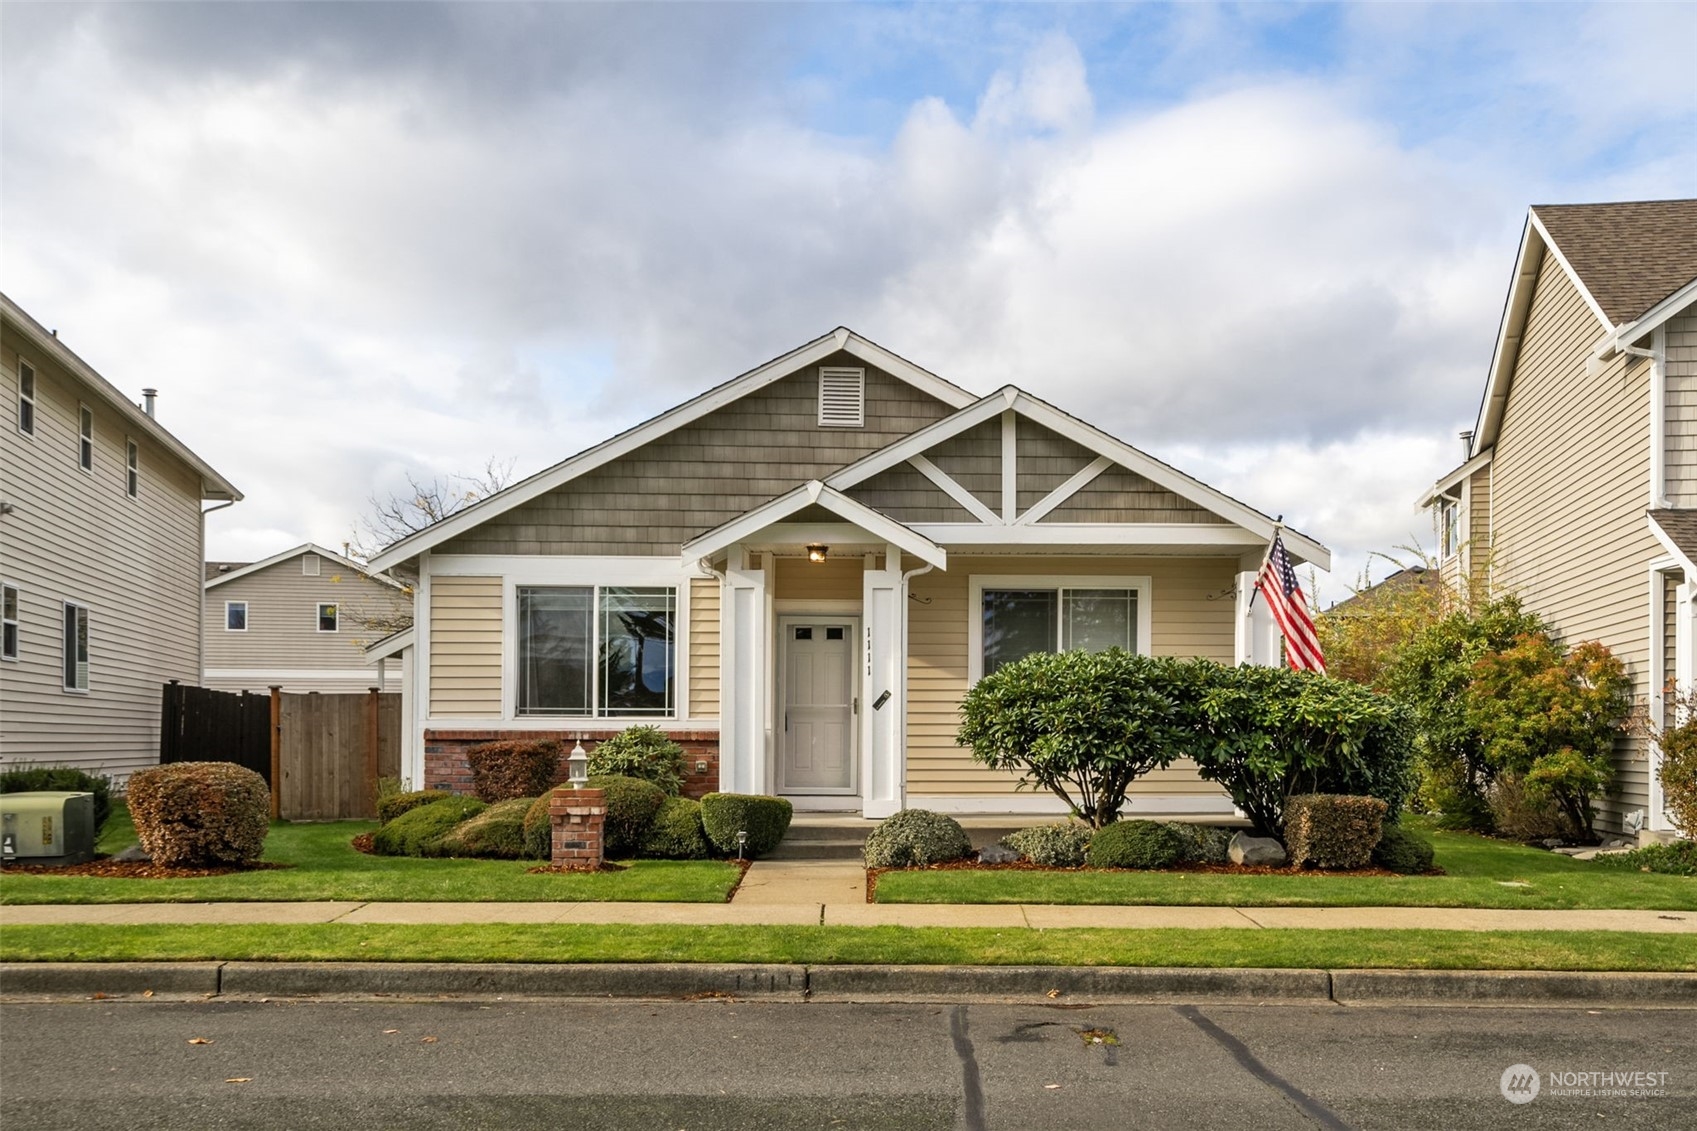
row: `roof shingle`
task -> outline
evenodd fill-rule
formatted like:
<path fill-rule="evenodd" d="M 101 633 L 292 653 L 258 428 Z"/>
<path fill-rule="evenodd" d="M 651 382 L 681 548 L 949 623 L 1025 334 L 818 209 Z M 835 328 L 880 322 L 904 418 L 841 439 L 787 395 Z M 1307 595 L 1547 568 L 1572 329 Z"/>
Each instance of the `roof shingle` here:
<path fill-rule="evenodd" d="M 1697 199 L 1535 206 L 1533 210 L 1563 256 L 1614 326 L 1635 320 L 1673 292 L 1697 278 Z"/>

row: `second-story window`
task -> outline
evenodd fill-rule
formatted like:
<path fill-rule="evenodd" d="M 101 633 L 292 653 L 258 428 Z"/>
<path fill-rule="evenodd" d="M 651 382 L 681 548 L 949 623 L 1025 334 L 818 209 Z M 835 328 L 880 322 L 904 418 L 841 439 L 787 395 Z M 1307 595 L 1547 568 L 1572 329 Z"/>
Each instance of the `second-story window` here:
<path fill-rule="evenodd" d="M 7 584 L 0 584 L 0 659 L 15 660 L 19 658 L 19 592 L 17 587 Z"/>
<path fill-rule="evenodd" d="M 79 466 L 85 470 L 91 470 L 93 462 L 93 412 L 87 405 L 80 405 L 79 410 L 79 436 L 78 459 Z"/>
<path fill-rule="evenodd" d="M 128 495 L 133 498 L 138 497 L 139 483 L 139 475 L 138 444 L 132 439 L 126 439 L 126 490 Z"/>
<path fill-rule="evenodd" d="M 1459 550 L 1459 508 L 1458 501 L 1452 498 L 1446 497 L 1440 500 L 1438 512 L 1440 552 L 1441 559 L 1447 559 Z"/>
<path fill-rule="evenodd" d="M 319 632 L 338 632 L 338 605 L 331 603 L 319 603 L 317 607 L 317 624 Z"/>
<path fill-rule="evenodd" d="M 36 403 L 35 373 L 32 367 L 20 359 L 18 366 L 19 384 L 19 395 L 17 424 L 19 432 L 28 435 L 34 435 Z"/>
<path fill-rule="evenodd" d="M 226 631 L 235 632 L 247 632 L 248 603 L 244 601 L 230 601 L 225 604 L 226 620 Z"/>

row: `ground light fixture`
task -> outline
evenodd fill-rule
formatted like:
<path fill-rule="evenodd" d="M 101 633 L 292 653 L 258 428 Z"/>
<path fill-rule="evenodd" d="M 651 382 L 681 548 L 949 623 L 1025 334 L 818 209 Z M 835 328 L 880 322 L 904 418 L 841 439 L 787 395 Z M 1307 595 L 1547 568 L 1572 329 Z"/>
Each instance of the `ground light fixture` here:
<path fill-rule="evenodd" d="M 806 546 L 808 561 L 814 564 L 824 564 L 827 559 L 829 547 L 823 544 L 813 543 Z"/>
<path fill-rule="evenodd" d="M 567 759 L 569 784 L 575 789 L 582 789 L 587 785 L 588 777 L 588 757 L 582 745 L 579 741 L 574 746 Z"/>

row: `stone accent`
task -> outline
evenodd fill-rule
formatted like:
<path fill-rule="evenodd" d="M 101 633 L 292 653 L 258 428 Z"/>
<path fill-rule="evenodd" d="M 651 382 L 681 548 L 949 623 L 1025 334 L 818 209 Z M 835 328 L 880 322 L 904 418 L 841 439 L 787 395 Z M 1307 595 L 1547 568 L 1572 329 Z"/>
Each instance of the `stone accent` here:
<path fill-rule="evenodd" d="M 1232 837 L 1228 849 L 1228 856 L 1232 863 L 1242 865 L 1279 867 L 1287 863 L 1287 853 L 1277 840 L 1251 836 L 1239 831 Z"/>
<path fill-rule="evenodd" d="M 606 808 L 604 791 L 593 789 L 558 789 L 551 795 L 549 808 L 551 823 L 551 862 L 554 867 L 587 870 L 598 870 L 603 862 L 603 837 Z"/>
<path fill-rule="evenodd" d="M 619 727 L 550 731 L 480 729 L 474 730 L 425 730 L 425 780 L 416 787 L 426 789 L 441 789 L 460 794 L 472 794 L 472 777 L 465 753 L 469 748 L 486 742 L 515 739 L 555 739 L 563 744 L 562 758 L 556 773 L 556 782 L 563 785 L 569 777 L 565 757 L 575 743 L 581 742 L 586 750 L 593 750 L 596 744 L 619 733 Z M 685 749 L 686 777 L 680 789 L 683 796 L 697 799 L 719 788 L 718 731 L 661 728 Z M 705 763 L 705 769 L 696 770 L 698 763 Z"/>

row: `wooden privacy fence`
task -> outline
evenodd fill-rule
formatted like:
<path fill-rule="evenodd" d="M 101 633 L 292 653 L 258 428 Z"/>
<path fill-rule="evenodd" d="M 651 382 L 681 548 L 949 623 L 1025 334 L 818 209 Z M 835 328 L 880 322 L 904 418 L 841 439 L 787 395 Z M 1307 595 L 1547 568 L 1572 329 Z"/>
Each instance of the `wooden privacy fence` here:
<path fill-rule="evenodd" d="M 215 691 L 172 683 L 164 686 L 160 762 L 201 761 L 233 761 L 262 774 L 271 788 L 273 816 L 291 820 L 323 820 L 375 816 L 377 783 L 380 778 L 400 776 L 401 696 L 372 690 L 364 694 L 286 693 L 274 687 L 269 695 Z"/>

